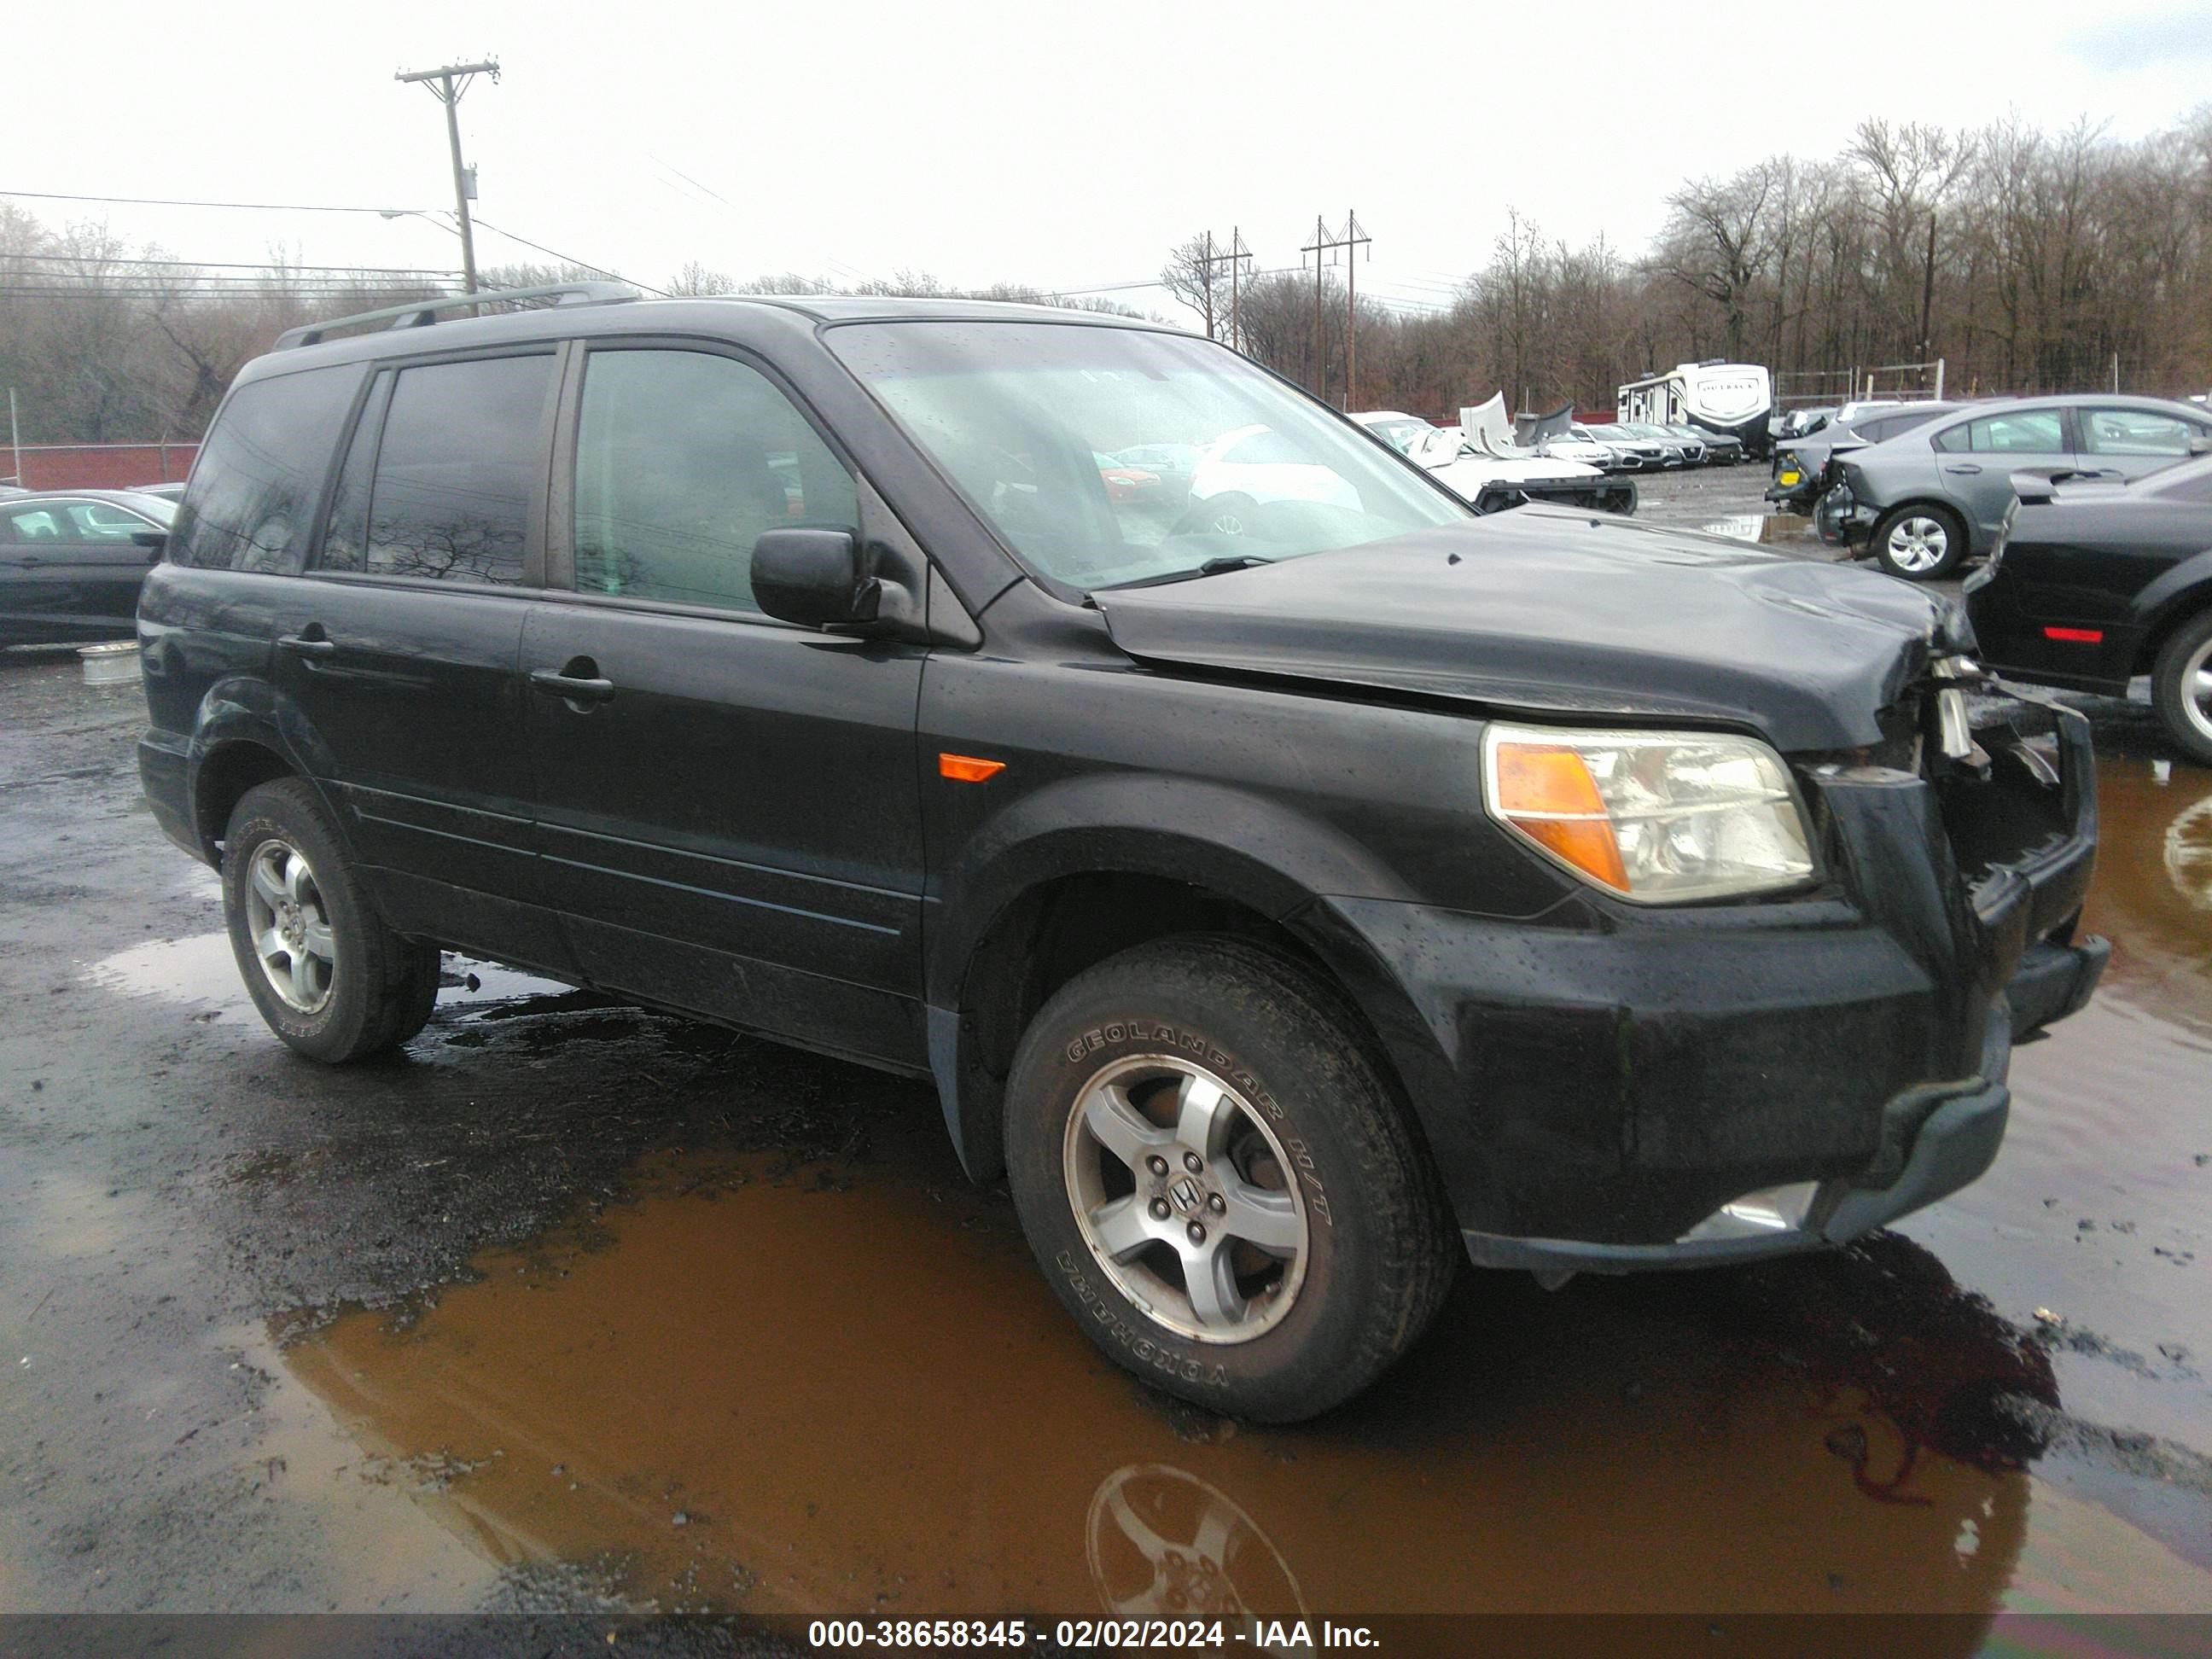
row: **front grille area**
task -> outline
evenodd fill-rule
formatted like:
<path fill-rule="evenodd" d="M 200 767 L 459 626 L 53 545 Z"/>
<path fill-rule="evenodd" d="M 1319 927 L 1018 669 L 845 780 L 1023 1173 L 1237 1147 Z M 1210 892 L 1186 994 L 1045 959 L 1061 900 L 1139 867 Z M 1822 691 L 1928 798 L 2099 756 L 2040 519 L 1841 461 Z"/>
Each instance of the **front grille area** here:
<path fill-rule="evenodd" d="M 1961 876 L 1971 887 L 2000 868 L 2014 866 L 2061 847 L 2072 833 L 2056 726 L 2060 716 L 2045 706 L 2008 696 L 1986 694 L 1969 697 L 1969 723 L 1977 752 L 1963 761 L 1948 760 L 1931 741 L 1922 743 L 1924 772 L 1937 791 L 1941 813 Z"/>

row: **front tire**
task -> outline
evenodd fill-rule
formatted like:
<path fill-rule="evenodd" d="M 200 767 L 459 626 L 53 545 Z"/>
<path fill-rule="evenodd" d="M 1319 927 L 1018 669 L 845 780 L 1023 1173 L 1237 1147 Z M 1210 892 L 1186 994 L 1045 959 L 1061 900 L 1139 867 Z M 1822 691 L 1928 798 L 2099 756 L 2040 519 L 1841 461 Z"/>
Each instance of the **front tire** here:
<path fill-rule="evenodd" d="M 254 787 L 238 802 L 225 834 L 222 875 L 227 928 L 246 987 L 270 1029 L 291 1048 L 312 1059 L 339 1065 L 383 1053 L 415 1035 L 428 1019 L 437 994 L 440 958 L 438 947 L 405 939 L 389 929 L 361 887 L 336 831 L 313 787 L 301 779 L 287 778 Z"/>
<path fill-rule="evenodd" d="M 2153 690 L 2155 709 L 2169 736 L 2189 757 L 2199 763 L 2212 767 L 2212 611 L 2185 623 L 2162 646 L 2153 672 Z"/>
<path fill-rule="evenodd" d="M 1366 1388 L 1419 1336 L 1440 1306 L 1458 1264 L 1457 1242 L 1430 1162 L 1351 1010 L 1334 992 L 1285 958 L 1233 938 L 1190 936 L 1141 945 L 1096 965 L 1060 989 L 1024 1033 L 1008 1085 L 1008 1180 L 1027 1238 L 1053 1289 L 1087 1334 L 1115 1362 L 1164 1389 L 1227 1414 L 1277 1423 L 1313 1417 Z"/>
<path fill-rule="evenodd" d="M 1892 510 L 1877 523 L 1869 543 L 1876 562 L 1887 573 L 1910 581 L 1933 581 L 1951 574 L 1967 556 L 1968 538 L 1963 520 L 1948 508 L 1923 504 L 1914 504 Z"/>

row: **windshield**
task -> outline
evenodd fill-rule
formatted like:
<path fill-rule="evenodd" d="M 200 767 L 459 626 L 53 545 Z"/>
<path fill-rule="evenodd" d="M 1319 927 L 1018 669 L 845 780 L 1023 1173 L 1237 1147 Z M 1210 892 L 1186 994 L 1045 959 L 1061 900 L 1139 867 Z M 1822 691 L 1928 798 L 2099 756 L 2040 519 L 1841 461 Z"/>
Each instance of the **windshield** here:
<path fill-rule="evenodd" d="M 1354 429 L 1220 345 L 1189 337 L 1100 325 L 986 321 L 909 321 L 836 326 L 823 336 L 1031 571 L 1069 587 L 1085 590 L 1198 574 L 1218 561 L 1271 561 L 1346 548 L 1473 516 L 1468 509 Z M 1140 490 L 1110 487 L 1100 459 L 1152 445 L 1192 455 L 1187 472 Z"/>

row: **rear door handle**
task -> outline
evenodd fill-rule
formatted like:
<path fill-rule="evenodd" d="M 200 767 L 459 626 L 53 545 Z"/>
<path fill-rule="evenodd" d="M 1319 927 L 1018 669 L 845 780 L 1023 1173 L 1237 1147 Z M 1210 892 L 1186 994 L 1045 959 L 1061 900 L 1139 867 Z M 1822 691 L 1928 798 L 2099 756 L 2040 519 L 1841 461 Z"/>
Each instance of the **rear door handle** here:
<path fill-rule="evenodd" d="M 1979 474 L 1983 469 L 1978 464 L 1945 464 L 1944 471 L 1956 474 Z"/>
<path fill-rule="evenodd" d="M 281 648 L 304 658 L 326 658 L 336 654 L 337 644 L 324 635 L 317 629 L 307 634 L 279 636 L 276 642 Z"/>
<path fill-rule="evenodd" d="M 611 700 L 617 690 L 612 681 L 603 678 L 573 676 L 545 669 L 532 671 L 529 678 L 533 687 L 541 693 L 559 696 L 573 703 L 600 703 Z"/>
<path fill-rule="evenodd" d="M 36 556 L 24 556 L 16 562 L 20 567 L 26 569 L 40 568 L 44 562 Z"/>

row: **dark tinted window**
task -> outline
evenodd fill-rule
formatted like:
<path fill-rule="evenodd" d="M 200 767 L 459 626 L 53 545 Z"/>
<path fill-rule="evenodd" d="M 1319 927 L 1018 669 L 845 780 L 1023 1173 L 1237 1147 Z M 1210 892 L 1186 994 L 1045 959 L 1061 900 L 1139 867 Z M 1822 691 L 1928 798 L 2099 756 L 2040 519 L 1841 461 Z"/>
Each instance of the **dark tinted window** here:
<path fill-rule="evenodd" d="M 355 366 L 306 370 L 240 386 L 225 404 L 198 457 L 187 495 L 175 520 L 168 547 L 177 563 L 290 574 L 301 569 L 317 499 L 331 459 L 331 453 L 363 371 Z"/>
<path fill-rule="evenodd" d="M 320 570 L 361 571 L 368 538 L 371 472 L 394 375 L 389 370 L 380 373 L 349 447 L 341 470 L 317 563 Z"/>
<path fill-rule="evenodd" d="M 516 585 L 523 580 L 530 497 L 541 478 L 543 416 L 554 360 L 548 355 L 430 365 L 404 369 L 398 375 L 379 447 L 370 505 L 366 567 L 370 573 L 466 582 Z"/>
<path fill-rule="evenodd" d="M 702 352 L 644 349 L 597 351 L 589 359 L 583 394 L 576 467 L 575 584 L 577 591 L 757 611 L 750 577 L 753 545 L 765 530 L 780 527 L 858 528 L 853 478 L 781 391 L 762 374 L 732 359 Z"/>

